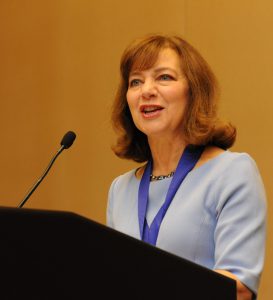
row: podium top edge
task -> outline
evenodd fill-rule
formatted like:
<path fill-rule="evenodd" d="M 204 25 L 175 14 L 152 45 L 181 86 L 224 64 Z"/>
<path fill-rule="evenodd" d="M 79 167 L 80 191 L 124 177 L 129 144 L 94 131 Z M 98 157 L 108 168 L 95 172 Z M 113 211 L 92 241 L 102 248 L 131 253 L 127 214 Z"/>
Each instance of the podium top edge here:
<path fill-rule="evenodd" d="M 7 206 L 0 206 L 0 214 L 5 213 L 14 213 L 23 214 L 42 215 L 62 216 L 68 216 L 83 219 L 81 220 L 91 221 L 99 224 L 99 222 L 90 219 L 78 213 L 72 211 L 66 210 L 55 210 L 51 209 L 31 208 L 22 208 Z"/>

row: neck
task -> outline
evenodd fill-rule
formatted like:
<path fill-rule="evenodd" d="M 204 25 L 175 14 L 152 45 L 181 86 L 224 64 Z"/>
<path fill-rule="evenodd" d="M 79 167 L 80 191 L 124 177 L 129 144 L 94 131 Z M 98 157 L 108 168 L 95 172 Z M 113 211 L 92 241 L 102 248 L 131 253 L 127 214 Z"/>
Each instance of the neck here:
<path fill-rule="evenodd" d="M 186 144 L 183 138 L 178 136 L 176 137 L 158 139 L 148 138 L 149 145 L 150 147 L 153 160 L 153 168 L 152 172 L 154 176 L 164 175 L 168 174 L 176 169 L 180 158 L 186 146 Z"/>

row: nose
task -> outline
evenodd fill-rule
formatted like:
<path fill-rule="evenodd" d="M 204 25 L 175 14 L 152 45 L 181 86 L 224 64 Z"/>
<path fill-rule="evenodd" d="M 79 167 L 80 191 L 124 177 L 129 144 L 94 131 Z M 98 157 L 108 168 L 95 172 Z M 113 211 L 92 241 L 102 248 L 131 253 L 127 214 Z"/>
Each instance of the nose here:
<path fill-rule="evenodd" d="M 157 95 L 157 92 L 155 82 L 153 80 L 149 79 L 150 80 L 145 80 L 141 87 L 141 95 L 143 99 L 145 99 L 150 100 L 148 99 L 152 98 Z"/>

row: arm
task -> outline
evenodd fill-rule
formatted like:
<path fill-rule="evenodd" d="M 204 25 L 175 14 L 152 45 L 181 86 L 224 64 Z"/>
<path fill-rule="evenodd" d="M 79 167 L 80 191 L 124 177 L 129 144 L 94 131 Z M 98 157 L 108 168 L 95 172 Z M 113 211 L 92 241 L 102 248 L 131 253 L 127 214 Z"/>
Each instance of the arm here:
<path fill-rule="evenodd" d="M 214 234 L 215 244 L 215 264 L 214 269 L 227 276 L 236 279 L 237 283 L 237 291 L 238 299 L 251 299 L 251 294 L 255 300 L 258 290 L 260 277 L 263 269 L 265 247 L 266 208 L 266 199 L 262 182 L 258 170 L 254 161 L 247 155 L 242 155 L 239 160 L 237 158 L 223 175 L 218 186 L 220 191 L 217 194 L 218 199 L 217 212 L 217 226 Z"/>

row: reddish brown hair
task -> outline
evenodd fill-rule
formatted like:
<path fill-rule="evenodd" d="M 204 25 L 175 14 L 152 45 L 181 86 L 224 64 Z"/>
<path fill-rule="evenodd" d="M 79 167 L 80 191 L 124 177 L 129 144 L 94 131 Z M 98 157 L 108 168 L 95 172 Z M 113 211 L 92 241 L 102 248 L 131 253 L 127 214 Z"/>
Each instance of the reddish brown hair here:
<path fill-rule="evenodd" d="M 121 78 L 113 106 L 112 117 L 112 123 L 118 134 L 117 144 L 113 148 L 116 155 L 122 158 L 132 159 L 137 162 L 144 162 L 152 157 L 146 135 L 137 129 L 134 123 L 128 106 L 126 97 L 129 75 L 132 70 L 137 70 L 141 71 L 151 68 L 157 60 L 159 52 L 163 49 L 170 48 L 174 50 L 180 58 L 182 71 L 188 81 L 189 89 L 189 101 L 183 119 L 183 126 L 184 134 L 188 144 L 199 145 L 214 145 L 224 149 L 227 149 L 233 145 L 236 137 L 236 130 L 234 126 L 229 123 L 222 122 L 217 116 L 218 86 L 216 79 L 208 64 L 195 48 L 179 36 L 150 35 L 141 39 L 136 40 L 126 48 L 122 56 L 120 66 Z"/>

